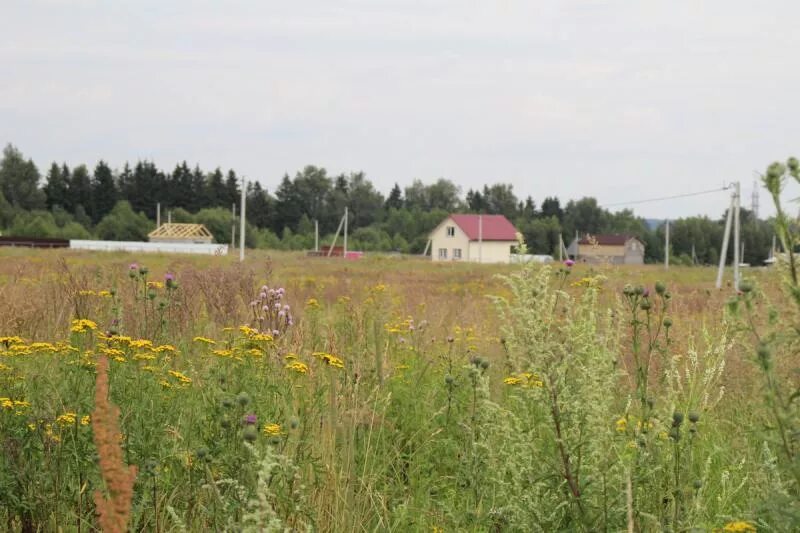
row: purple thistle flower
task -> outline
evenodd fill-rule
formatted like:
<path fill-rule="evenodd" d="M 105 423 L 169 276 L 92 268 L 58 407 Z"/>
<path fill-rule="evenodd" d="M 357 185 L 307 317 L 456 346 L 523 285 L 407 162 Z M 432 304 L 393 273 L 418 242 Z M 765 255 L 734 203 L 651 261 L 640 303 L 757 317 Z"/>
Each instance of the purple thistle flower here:
<path fill-rule="evenodd" d="M 247 425 L 255 425 L 257 422 L 257 416 L 254 414 L 246 414 L 244 418 L 244 423 Z"/>
<path fill-rule="evenodd" d="M 264 291 L 262 291 L 259 296 L 261 300 L 262 299 L 263 300 L 267 298 L 267 293 Z"/>
<path fill-rule="evenodd" d="M 571 267 L 575 264 L 574 260 L 570 259 L 566 259 L 568 260 L 564 261 L 564 265 L 567 267 Z"/>
<path fill-rule="evenodd" d="M 274 337 L 276 337 L 280 335 L 280 332 L 277 330 L 273 330 L 272 334 L 273 334 Z"/>
<path fill-rule="evenodd" d="M 134 270 L 138 270 L 139 267 L 137 263 L 131 263 L 129 267 L 129 269 L 133 271 Z"/>
<path fill-rule="evenodd" d="M 269 307 L 268 305 L 264 305 L 262 308 L 262 309 L 264 312 L 268 312 L 269 311 Z"/>
<path fill-rule="evenodd" d="M 645 288 L 642 294 L 643 297 L 649 297 L 650 293 L 649 288 Z"/>
<path fill-rule="evenodd" d="M 174 274 L 170 273 L 166 273 L 165 276 L 165 281 L 174 281 L 175 278 Z"/>
<path fill-rule="evenodd" d="M 283 319 L 286 315 L 285 311 L 282 310 L 278 312 L 278 317 L 279 319 Z"/>

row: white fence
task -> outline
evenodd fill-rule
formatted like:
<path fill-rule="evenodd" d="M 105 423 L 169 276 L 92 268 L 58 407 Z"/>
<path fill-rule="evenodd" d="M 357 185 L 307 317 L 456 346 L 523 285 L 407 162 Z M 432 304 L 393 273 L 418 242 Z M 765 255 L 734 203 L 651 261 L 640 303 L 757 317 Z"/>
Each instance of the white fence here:
<path fill-rule="evenodd" d="M 80 250 L 105 251 L 141 252 L 162 253 L 180 253 L 214 255 L 228 255 L 228 245 L 220 244 L 209 244 L 154 242 L 118 241 L 76 240 L 70 240 L 70 248 Z"/>

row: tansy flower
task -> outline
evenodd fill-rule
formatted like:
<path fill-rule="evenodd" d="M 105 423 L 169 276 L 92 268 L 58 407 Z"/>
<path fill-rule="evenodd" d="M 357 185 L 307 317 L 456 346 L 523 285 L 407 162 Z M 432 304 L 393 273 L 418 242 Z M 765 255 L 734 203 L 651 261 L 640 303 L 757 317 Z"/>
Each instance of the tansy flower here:
<path fill-rule="evenodd" d="M 90 416 L 88 415 L 86 415 L 82 417 L 81 416 L 80 423 L 83 426 L 88 426 L 90 423 Z"/>
<path fill-rule="evenodd" d="M 72 321 L 71 328 L 71 332 L 82 333 L 88 331 L 93 331 L 97 329 L 97 324 L 91 320 L 85 319 L 77 319 Z"/>
<path fill-rule="evenodd" d="M 196 342 L 212 345 L 216 344 L 216 341 L 213 340 L 209 338 L 203 337 L 197 336 L 199 337 L 194 337 L 193 341 Z"/>
<path fill-rule="evenodd" d="M 273 423 L 271 424 L 266 424 L 263 428 L 263 433 L 268 436 L 276 436 L 281 435 L 282 431 L 281 430 L 281 425 Z"/>
<path fill-rule="evenodd" d="M 753 525 L 748 522 L 742 521 L 734 521 L 726 524 L 722 529 L 723 532 L 746 533 L 756 532 L 757 530 Z"/>
<path fill-rule="evenodd" d="M 192 379 L 186 376 L 180 372 L 172 370 L 168 371 L 168 373 L 183 384 L 188 384 L 192 383 Z"/>
<path fill-rule="evenodd" d="M 626 432 L 627 428 L 627 421 L 625 418 L 621 418 L 616 421 L 616 431 L 620 433 L 622 433 Z"/>
<path fill-rule="evenodd" d="M 292 361 L 284 367 L 287 369 L 302 374 L 306 374 L 308 370 L 308 366 L 304 363 L 299 361 Z"/>
<path fill-rule="evenodd" d="M 62 426 L 67 426 L 75 424 L 77 414 L 70 412 L 60 415 L 56 419 L 56 423 Z"/>

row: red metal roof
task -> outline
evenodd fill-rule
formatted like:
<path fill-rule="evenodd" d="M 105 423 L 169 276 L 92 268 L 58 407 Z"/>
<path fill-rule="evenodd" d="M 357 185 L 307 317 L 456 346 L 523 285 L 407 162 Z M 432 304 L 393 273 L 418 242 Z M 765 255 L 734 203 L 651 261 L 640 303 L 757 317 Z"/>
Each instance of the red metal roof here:
<path fill-rule="evenodd" d="M 599 234 L 597 235 L 585 235 L 579 242 L 580 245 L 608 245 L 615 246 L 624 245 L 630 238 L 636 238 L 635 236 L 622 234 Z"/>
<path fill-rule="evenodd" d="M 487 241 L 516 241 L 517 230 L 509 220 L 503 215 L 452 214 L 450 217 L 459 228 L 467 235 L 470 240 L 475 241 L 481 239 Z M 479 218 L 481 219 L 480 225 L 479 229 Z"/>

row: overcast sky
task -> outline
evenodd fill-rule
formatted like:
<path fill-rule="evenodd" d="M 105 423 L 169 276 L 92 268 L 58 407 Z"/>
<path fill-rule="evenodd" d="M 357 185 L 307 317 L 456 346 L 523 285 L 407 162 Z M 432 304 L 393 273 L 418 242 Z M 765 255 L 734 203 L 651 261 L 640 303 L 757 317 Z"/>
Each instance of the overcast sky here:
<path fill-rule="evenodd" d="M 0 143 L 12 142 L 44 169 L 51 160 L 92 164 L 102 157 L 114 167 L 146 157 L 169 169 L 182 159 L 207 169 L 231 167 L 273 190 L 283 174 L 315 163 L 334 173 L 363 170 L 385 194 L 393 184 L 446 177 L 466 189 L 496 182 L 511 182 L 518 196 L 574 198 L 593 195 L 605 204 L 711 189 L 741 179 L 745 204 L 749 205 L 754 170 L 763 170 L 770 161 L 800 154 L 800 2 L 719 1 L 467 0 L 157 1 L 3 0 L 0 12 Z M 728 200 L 724 193 L 636 206 L 636 213 L 653 218 L 703 213 L 719 217 Z M 769 199 L 762 193 L 762 213 Z"/>

